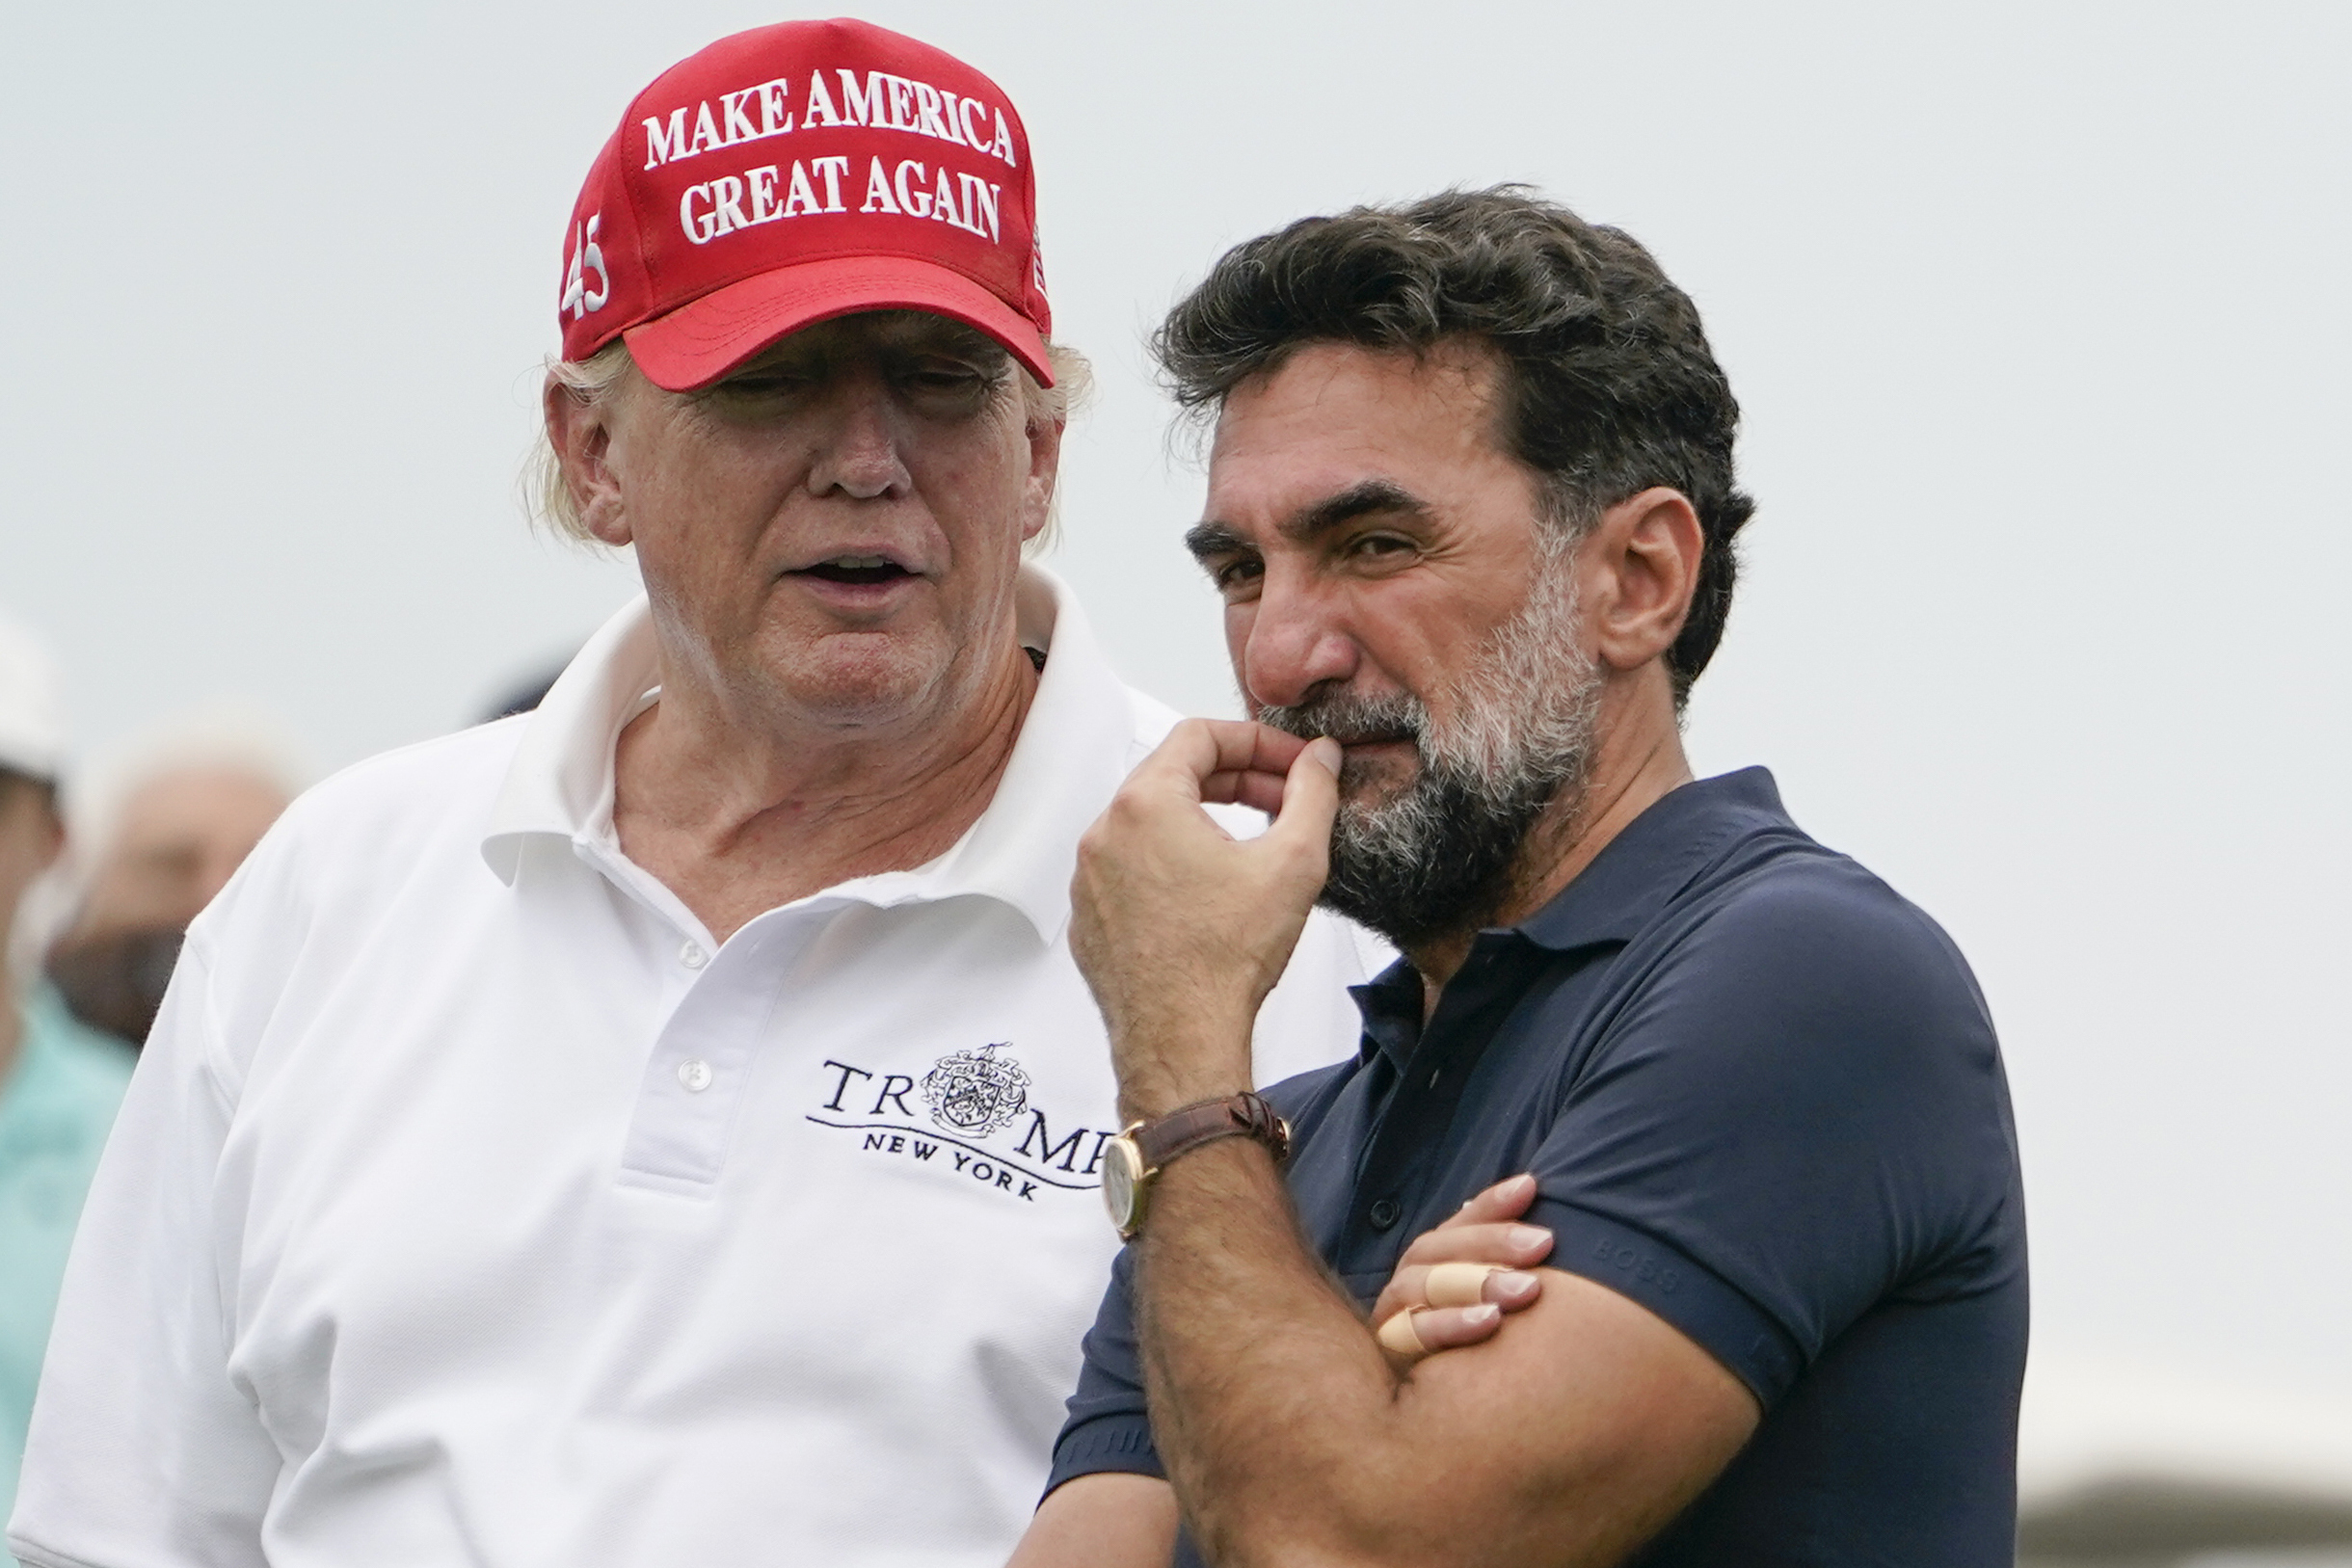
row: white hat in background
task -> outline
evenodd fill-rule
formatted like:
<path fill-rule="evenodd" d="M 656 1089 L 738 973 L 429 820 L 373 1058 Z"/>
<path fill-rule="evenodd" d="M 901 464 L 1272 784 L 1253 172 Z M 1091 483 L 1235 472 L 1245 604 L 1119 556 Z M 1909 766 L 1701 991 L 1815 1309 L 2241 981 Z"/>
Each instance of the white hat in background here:
<path fill-rule="evenodd" d="M 56 780 L 64 758 L 64 737 L 54 668 L 45 649 L 27 630 L 5 619 L 0 619 L 0 767 L 46 780 Z"/>

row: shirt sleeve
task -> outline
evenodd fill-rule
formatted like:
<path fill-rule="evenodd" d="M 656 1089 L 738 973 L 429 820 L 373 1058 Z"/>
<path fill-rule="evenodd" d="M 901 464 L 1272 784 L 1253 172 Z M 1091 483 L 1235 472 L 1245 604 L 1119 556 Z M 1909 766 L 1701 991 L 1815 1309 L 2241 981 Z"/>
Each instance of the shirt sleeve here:
<path fill-rule="evenodd" d="M 262 1564 L 261 1520 L 280 1474 L 280 1456 L 227 1369 L 229 1312 L 221 1270 L 222 1223 L 213 1200 L 232 1105 L 220 1081 L 209 967 L 194 935 L 175 972 L 93 1183 L 69 1261 L 35 1406 L 9 1544 L 22 1562 L 40 1568 L 240 1568 Z"/>
<path fill-rule="evenodd" d="M 1769 1409 L 1831 1341 L 1890 1290 L 1929 1290 L 1987 1257 L 2014 1188 L 2015 1140 L 1991 1023 L 1964 964 L 1939 928 L 1857 867 L 1851 875 L 1767 885 L 1649 956 L 1629 948 L 1618 962 L 1649 966 L 1570 1081 L 1536 1163 L 1540 1194 L 1528 1218 L 1555 1230 L 1551 1265 L 1611 1287 L 1674 1324 L 1740 1377 Z"/>
<path fill-rule="evenodd" d="M 1067 1403 L 1067 1419 L 1056 1443 L 1046 1493 L 1080 1475 L 1109 1471 L 1165 1477 L 1152 1437 L 1133 1315 L 1134 1248 L 1119 1253 L 1096 1322 L 1083 1341 L 1083 1365 L 1078 1388 Z"/>

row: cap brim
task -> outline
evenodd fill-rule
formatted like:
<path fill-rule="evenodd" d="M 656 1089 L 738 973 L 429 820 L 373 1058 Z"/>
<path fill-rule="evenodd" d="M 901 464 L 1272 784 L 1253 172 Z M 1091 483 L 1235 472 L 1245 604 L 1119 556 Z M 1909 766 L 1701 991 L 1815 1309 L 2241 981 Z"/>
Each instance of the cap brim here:
<path fill-rule="evenodd" d="M 763 273 L 719 288 L 624 333 L 635 364 L 653 383 L 670 391 L 689 391 L 714 383 L 788 333 L 829 319 L 865 310 L 906 309 L 938 314 L 973 327 L 1005 347 L 1044 386 L 1054 383 L 1044 342 L 1033 324 L 981 285 L 951 270 L 913 257 L 861 255 L 814 260 Z"/>

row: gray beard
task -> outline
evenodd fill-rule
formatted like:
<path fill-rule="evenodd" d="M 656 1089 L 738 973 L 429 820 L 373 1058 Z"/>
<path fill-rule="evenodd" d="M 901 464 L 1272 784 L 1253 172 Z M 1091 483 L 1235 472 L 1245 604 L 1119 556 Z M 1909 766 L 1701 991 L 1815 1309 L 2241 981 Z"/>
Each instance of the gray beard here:
<path fill-rule="evenodd" d="M 1337 692 L 1289 707 L 1260 707 L 1260 721 L 1303 737 L 1329 735 L 1344 742 L 1410 738 L 1420 760 L 1411 783 L 1387 800 L 1366 800 L 1367 770 L 1350 762 L 1340 774 L 1342 803 L 1332 833 L 1329 872 L 1320 902 L 1408 949 L 1490 923 L 1513 891 L 1514 872 L 1531 831 L 1556 803 L 1581 798 L 1590 766 L 1602 676 L 1580 651 L 1564 549 L 1545 562 L 1526 606 L 1498 631 L 1460 683 L 1457 713 L 1438 725 L 1419 699 L 1408 695 L 1364 698 Z"/>

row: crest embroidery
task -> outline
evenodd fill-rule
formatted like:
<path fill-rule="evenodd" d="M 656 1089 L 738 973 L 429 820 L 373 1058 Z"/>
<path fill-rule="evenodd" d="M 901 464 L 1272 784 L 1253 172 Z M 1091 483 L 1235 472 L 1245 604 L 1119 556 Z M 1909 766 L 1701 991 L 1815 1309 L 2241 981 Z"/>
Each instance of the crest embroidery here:
<path fill-rule="evenodd" d="M 934 1122 L 942 1128 L 971 1135 L 986 1135 L 1009 1124 L 1026 1106 L 1029 1076 L 1014 1059 L 995 1055 L 1008 1041 L 950 1054 L 938 1060 L 919 1085 Z"/>

